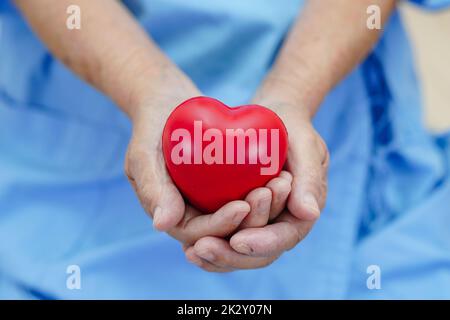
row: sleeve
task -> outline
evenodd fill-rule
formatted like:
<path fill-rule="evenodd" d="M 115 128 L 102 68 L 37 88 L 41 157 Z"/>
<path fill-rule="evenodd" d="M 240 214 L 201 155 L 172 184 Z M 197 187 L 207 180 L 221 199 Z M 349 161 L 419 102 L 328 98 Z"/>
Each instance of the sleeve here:
<path fill-rule="evenodd" d="M 12 12 L 17 12 L 17 11 L 14 5 L 13 5 L 11 0 L 0 0 L 0 14 L 9 14 Z"/>
<path fill-rule="evenodd" d="M 407 0 L 407 1 L 416 5 L 423 8 L 423 9 L 435 11 L 433 10 L 448 9 L 450 8 L 450 0 Z"/>

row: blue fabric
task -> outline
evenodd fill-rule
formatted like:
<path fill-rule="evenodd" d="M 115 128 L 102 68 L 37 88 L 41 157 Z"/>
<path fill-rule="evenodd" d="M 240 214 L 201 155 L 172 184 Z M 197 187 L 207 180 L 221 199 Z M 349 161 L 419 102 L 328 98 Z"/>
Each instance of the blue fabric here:
<path fill-rule="evenodd" d="M 168 236 L 153 230 L 123 174 L 123 159 L 130 133 L 130 124 L 124 115 L 105 97 L 81 81 L 51 55 L 33 34 L 9 1 L 0 1 L 1 36 L 0 47 L 0 298 L 314 298 L 450 298 L 450 175 L 450 135 L 435 137 L 426 132 L 421 121 L 421 101 L 408 42 L 398 13 L 393 14 L 379 43 L 370 56 L 328 95 L 314 121 L 316 127 L 328 144 L 331 155 L 328 203 L 323 215 L 307 239 L 267 268 L 223 274 L 206 273 L 186 261 L 179 244 Z M 162 48 L 195 82 L 206 95 L 216 97 L 231 105 L 247 102 L 269 68 L 302 2 L 297 0 L 274 1 L 240 0 L 215 1 L 185 0 L 127 0 L 128 4 L 138 19 Z M 82 290 L 68 290 L 66 268 L 73 263 L 81 267 Z M 381 269 L 381 290 L 369 290 L 366 285 L 368 265 L 378 265 Z M 415 1 L 426 8 L 442 8 L 450 0 Z"/>

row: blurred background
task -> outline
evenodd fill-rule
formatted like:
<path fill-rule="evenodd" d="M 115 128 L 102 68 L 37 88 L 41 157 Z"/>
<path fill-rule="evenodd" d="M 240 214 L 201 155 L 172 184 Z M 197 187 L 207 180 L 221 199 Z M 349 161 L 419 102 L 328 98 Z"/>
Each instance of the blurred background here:
<path fill-rule="evenodd" d="M 429 12 L 421 10 L 410 4 L 403 3 L 401 7 L 402 14 L 409 32 L 412 43 L 417 64 L 417 68 L 422 85 L 424 100 L 424 112 L 426 125 L 434 132 L 439 132 L 450 129 L 450 40 L 448 35 L 450 28 L 450 10 L 445 10 L 437 12 Z"/>

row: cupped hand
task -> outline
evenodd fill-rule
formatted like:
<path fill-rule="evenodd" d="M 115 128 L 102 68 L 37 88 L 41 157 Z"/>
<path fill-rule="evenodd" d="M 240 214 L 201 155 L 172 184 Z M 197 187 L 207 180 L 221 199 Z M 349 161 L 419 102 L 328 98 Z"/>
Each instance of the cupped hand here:
<path fill-rule="evenodd" d="M 265 218 L 252 218 L 252 214 L 248 215 L 242 224 L 243 228 L 232 236 L 229 241 L 218 237 L 210 236 L 199 239 L 194 246 L 186 250 L 186 254 L 190 260 L 205 270 L 215 272 L 226 272 L 238 269 L 251 269 L 264 267 L 272 263 L 284 252 L 294 247 L 309 233 L 325 204 L 327 189 L 327 170 L 329 162 L 329 154 L 325 143 L 313 127 L 308 112 L 299 105 L 287 103 L 269 99 L 255 100 L 255 102 L 272 108 L 283 119 L 289 134 L 289 146 L 286 172 L 281 175 L 288 181 L 292 181 L 289 196 L 285 207 L 284 201 L 278 201 L 277 210 L 272 210 L 268 223 Z M 251 199 L 251 192 L 246 200 L 250 203 L 252 212 L 258 208 Z"/>
<path fill-rule="evenodd" d="M 244 201 L 233 201 L 226 204 L 216 212 L 212 214 L 204 214 L 185 202 L 182 196 L 170 178 L 165 165 L 161 144 L 162 131 L 167 118 L 175 107 L 188 98 L 202 95 L 198 89 L 186 79 L 175 77 L 171 82 L 157 87 L 150 86 L 146 94 L 148 98 L 138 100 L 143 102 L 136 107 L 131 114 L 133 126 L 133 133 L 127 152 L 125 164 L 125 172 L 139 199 L 144 209 L 153 219 L 154 227 L 161 231 L 165 231 L 181 242 L 185 251 L 199 240 L 211 236 L 221 239 L 231 236 L 239 228 L 253 226 L 265 226 L 270 219 L 275 218 L 285 206 L 285 202 L 290 192 L 291 175 L 285 172 L 268 183 L 266 187 L 256 189 L 250 193 Z"/>
<path fill-rule="evenodd" d="M 133 127 L 133 133 L 126 156 L 125 171 L 144 209 L 153 219 L 154 228 L 167 232 L 185 246 L 189 246 L 201 238 L 207 236 L 226 237 L 240 225 L 250 211 L 250 206 L 244 201 L 234 201 L 226 204 L 216 212 L 212 214 L 205 215 L 189 205 L 185 203 L 184 199 L 172 181 L 166 169 L 161 146 L 161 138 L 164 124 L 172 109 L 188 98 L 201 95 L 199 91 L 189 83 L 176 84 L 167 84 L 161 88 L 150 98 L 145 100 L 143 106 L 138 106 L 132 117 Z M 163 88 L 170 88 L 177 87 L 176 94 Z M 180 91 L 184 87 L 186 91 Z"/>

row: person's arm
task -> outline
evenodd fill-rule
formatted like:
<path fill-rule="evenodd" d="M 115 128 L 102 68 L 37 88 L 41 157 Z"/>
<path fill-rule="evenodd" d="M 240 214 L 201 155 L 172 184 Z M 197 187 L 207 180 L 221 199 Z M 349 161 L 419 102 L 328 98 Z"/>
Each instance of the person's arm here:
<path fill-rule="evenodd" d="M 313 1 L 309 0 L 306 4 L 304 10 L 293 27 L 283 47 L 275 64 L 255 98 L 257 100 L 279 100 L 282 105 L 284 100 L 308 110 L 311 117 L 315 114 L 322 100 L 335 85 L 359 63 L 368 53 L 377 41 L 382 30 L 367 29 L 367 8 L 372 5 L 377 5 L 380 9 L 382 26 L 386 22 L 395 6 L 397 0 L 327 0 Z"/>
<path fill-rule="evenodd" d="M 160 50 L 151 39 L 119 1 L 103 0 L 15 0 L 15 2 L 34 30 L 54 55 L 82 78 L 111 98 L 126 113 L 133 119 L 136 109 L 146 103 L 145 98 L 153 93 L 156 96 L 161 88 L 167 94 L 167 84 L 171 82 L 175 85 L 182 87 L 177 90 L 172 90 L 179 100 L 198 92 L 194 85 Z M 70 30 L 66 27 L 67 9 L 70 5 L 78 5 L 81 10 L 81 30 Z"/>
<path fill-rule="evenodd" d="M 253 190 L 244 201 L 234 201 L 225 205 L 214 214 L 205 215 L 186 204 L 168 175 L 164 162 L 160 143 L 164 124 L 170 112 L 184 100 L 201 94 L 191 80 L 162 52 L 119 1 L 108 0 L 15 0 L 16 4 L 28 21 L 33 29 L 48 47 L 51 52 L 82 78 L 111 98 L 131 119 L 133 126 L 133 135 L 128 148 L 125 166 L 126 173 L 143 207 L 153 218 L 154 225 L 157 229 L 166 231 L 181 242 L 186 249 L 205 236 L 227 237 L 239 227 L 265 226 L 270 215 L 278 214 L 285 206 L 285 202 L 290 192 L 290 175 L 284 171 L 281 177 L 273 179 L 264 187 Z M 66 27 L 67 9 L 70 5 L 78 5 L 81 10 L 81 30 L 70 30 Z"/>
<path fill-rule="evenodd" d="M 206 259 L 208 253 L 218 258 L 210 262 L 215 265 L 216 269 L 205 263 L 203 267 L 208 270 L 221 270 L 221 268 L 255 268 L 269 264 L 285 251 L 293 247 L 307 235 L 325 204 L 327 189 L 327 170 L 329 158 L 326 145 L 313 127 L 311 119 L 330 90 L 364 58 L 377 41 L 382 30 L 369 30 L 366 26 L 368 5 L 376 5 L 380 7 L 383 26 L 395 6 L 396 0 L 309 0 L 294 25 L 273 67 L 252 102 L 271 107 L 283 120 L 289 132 L 289 148 L 287 168 L 293 176 L 292 191 L 288 200 L 288 210 L 281 214 L 273 223 L 261 228 L 245 229 L 233 235 L 229 244 L 220 239 L 209 238 L 198 241 L 195 248 L 188 250 L 187 255 Z"/>

